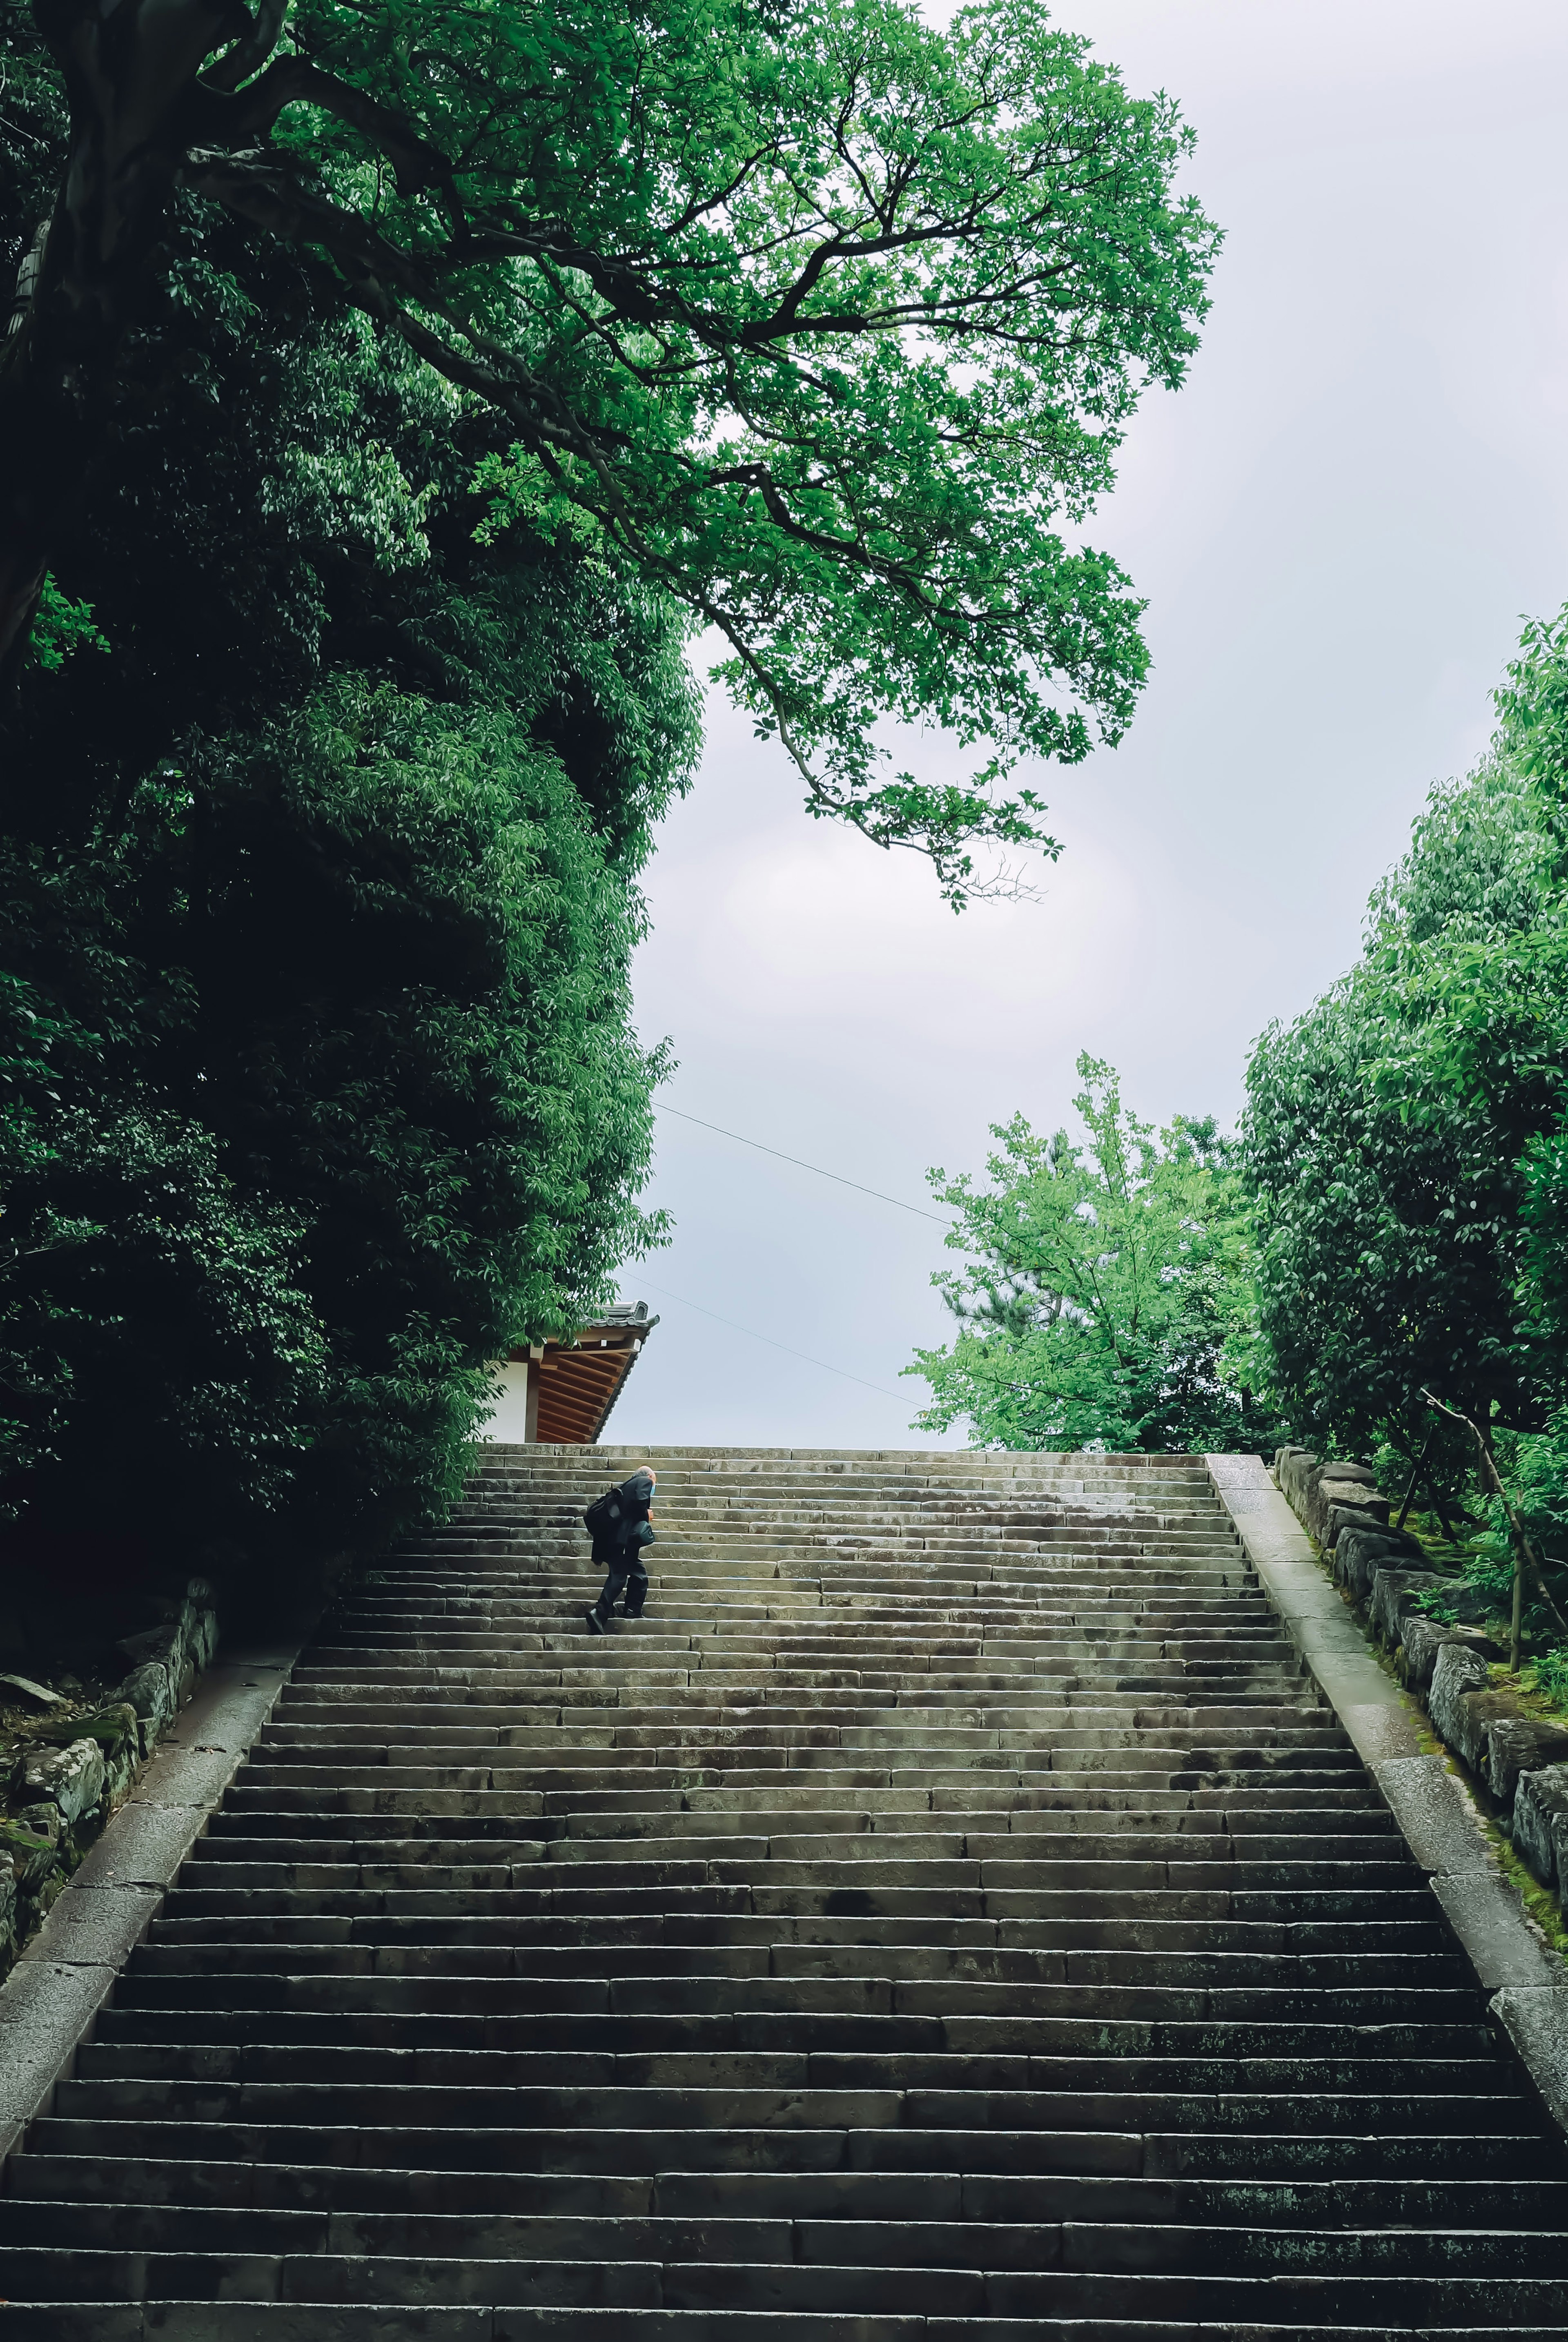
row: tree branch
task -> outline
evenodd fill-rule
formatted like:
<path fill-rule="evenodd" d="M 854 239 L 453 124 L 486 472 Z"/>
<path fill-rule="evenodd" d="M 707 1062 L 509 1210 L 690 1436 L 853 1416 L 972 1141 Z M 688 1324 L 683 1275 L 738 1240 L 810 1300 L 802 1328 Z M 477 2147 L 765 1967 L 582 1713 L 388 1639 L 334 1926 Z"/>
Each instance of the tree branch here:
<path fill-rule="evenodd" d="M 202 75 L 203 82 L 209 89 L 234 91 L 244 79 L 262 66 L 276 46 L 287 13 L 290 0 L 261 0 L 254 18 L 235 46 Z"/>
<path fill-rule="evenodd" d="M 296 102 L 315 105 L 359 133 L 393 164 L 397 192 L 408 197 L 433 186 L 451 187 L 454 168 L 445 154 L 414 131 L 404 116 L 335 75 L 322 70 L 302 55 L 280 57 L 230 102 L 235 110 L 231 120 L 224 125 L 228 143 L 236 145 L 270 132 L 285 107 Z"/>
<path fill-rule="evenodd" d="M 1504 1506 L 1517 1554 L 1529 1563 L 1540 1592 L 1560 1630 L 1568 1639 L 1568 1620 L 1557 1606 L 1546 1584 L 1543 1562 L 1503 1482 L 1487 1436 L 1477 1424 L 1460 1410 L 1443 1403 L 1423 1387 L 1420 1394 L 1436 1409 L 1464 1425 L 1474 1437 L 1494 1492 Z M 1516 1673 L 1520 1665 L 1519 1623 L 1516 1610 L 1511 1666 Z"/>

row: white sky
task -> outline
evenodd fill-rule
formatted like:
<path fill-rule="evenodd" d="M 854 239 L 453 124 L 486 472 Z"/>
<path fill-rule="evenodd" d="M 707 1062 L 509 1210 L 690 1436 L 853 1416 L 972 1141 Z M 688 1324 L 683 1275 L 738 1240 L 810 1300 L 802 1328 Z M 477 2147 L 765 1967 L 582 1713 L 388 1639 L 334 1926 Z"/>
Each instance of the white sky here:
<path fill-rule="evenodd" d="M 1367 894 L 1401 849 L 1431 781 L 1465 769 L 1490 732 L 1489 697 L 1526 616 L 1568 599 L 1568 7 L 1539 0 L 1070 0 L 1057 22 L 1089 35 L 1137 95 L 1167 88 L 1199 134 L 1187 183 L 1228 234 L 1203 345 L 1182 394 L 1154 395 L 1132 425 L 1117 492 L 1091 529 L 1144 593 L 1154 672 L 1121 750 L 1035 777 L 1066 850 L 1033 905 L 946 910 L 925 865 L 807 819 L 789 769 L 714 696 L 699 784 L 665 826 L 649 883 L 654 930 L 637 962 L 637 1016 L 645 1038 L 671 1035 L 681 1067 L 664 1094 L 674 1106 L 922 1206 L 926 1166 L 981 1168 L 990 1125 L 1019 1109 L 1045 1129 L 1067 1119 L 1080 1048 L 1111 1059 L 1138 1112 L 1236 1115 L 1249 1043 L 1271 1019 L 1293 1016 L 1354 956 Z M 951 1324 L 928 1282 L 944 1255 L 940 1228 L 664 1116 L 650 1198 L 675 1215 L 674 1244 L 621 1283 L 663 1316 L 609 1427 L 616 1441 L 907 1446 L 924 1385 L 898 1377 L 914 1346 L 944 1342 Z M 671 1293 L 896 1394 L 887 1397 L 713 1323 Z M 933 735 L 916 751 L 934 773 L 953 752 Z"/>

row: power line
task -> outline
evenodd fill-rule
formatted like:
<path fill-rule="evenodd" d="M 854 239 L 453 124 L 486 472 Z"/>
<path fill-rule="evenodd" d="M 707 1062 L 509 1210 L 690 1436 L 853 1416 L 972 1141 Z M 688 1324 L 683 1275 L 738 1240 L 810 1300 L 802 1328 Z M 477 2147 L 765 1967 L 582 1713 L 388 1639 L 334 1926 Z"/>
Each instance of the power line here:
<path fill-rule="evenodd" d="M 845 1379 L 849 1379 L 894 1399 L 902 1399 L 905 1394 L 894 1392 L 797 1350 L 725 1317 L 654 1284 L 639 1271 L 634 1281 L 664 1297 L 673 1299 L 731 1328 Z"/>
<path fill-rule="evenodd" d="M 929 1212 L 828 1170 L 686 1113 L 661 1100 L 655 1102 L 658 1111 L 673 1115 L 791 1164 L 890 1204 L 894 1206 L 947 1227 L 956 1225 L 956 1221 Z"/>

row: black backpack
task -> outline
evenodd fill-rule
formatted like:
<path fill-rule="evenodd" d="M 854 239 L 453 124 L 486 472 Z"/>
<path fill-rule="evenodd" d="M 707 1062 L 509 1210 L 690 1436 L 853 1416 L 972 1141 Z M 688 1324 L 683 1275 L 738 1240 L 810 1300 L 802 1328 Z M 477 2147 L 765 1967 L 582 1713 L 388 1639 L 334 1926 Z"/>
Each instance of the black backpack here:
<path fill-rule="evenodd" d="M 597 1541 L 610 1535 L 624 1519 L 621 1486 L 617 1485 L 608 1489 L 587 1506 L 583 1516 L 584 1525 L 591 1538 Z"/>

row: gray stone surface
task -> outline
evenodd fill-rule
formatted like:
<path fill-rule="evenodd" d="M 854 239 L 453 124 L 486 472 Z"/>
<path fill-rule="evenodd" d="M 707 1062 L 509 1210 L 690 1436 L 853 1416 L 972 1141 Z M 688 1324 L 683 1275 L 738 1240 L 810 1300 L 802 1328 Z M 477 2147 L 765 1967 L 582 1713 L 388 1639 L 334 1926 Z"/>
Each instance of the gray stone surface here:
<path fill-rule="evenodd" d="M 1530 1924 L 1519 1895 L 1497 1872 L 1470 1795 L 1438 1756 L 1421 1754 L 1412 1706 L 1365 1655 L 1365 1664 L 1379 1678 L 1384 1695 L 1361 1709 L 1345 1700 L 1345 1692 L 1367 1681 L 1344 1666 L 1331 1629 L 1329 1606 L 1344 1618 L 1344 1605 L 1319 1568 L 1323 1607 L 1312 1604 L 1301 1587 L 1298 1566 L 1312 1556 L 1310 1545 L 1286 1501 L 1254 1458 L 1209 1457 L 1210 1474 L 1265 1588 L 1285 1582 L 1292 1588 L 1293 1616 L 1281 1615 L 1373 1773 L 1417 1861 L 1432 1874 L 1432 1889 L 1483 1989 L 1498 1997 L 1493 2006 L 1553 2118 L 1568 2127 L 1563 2027 L 1568 2001 L 1568 1972 Z M 1443 1646 L 1438 1663 L 1450 1670 L 1454 1697 L 1473 1697 L 1488 1678 L 1484 1663 L 1461 1643 Z M 1403 1729 L 1413 1745 L 1373 1753 L 1382 1734 L 1396 1739 Z M 1565 1797 L 1563 1836 L 1568 1848 L 1568 1801 Z M 1544 1777 L 1524 1773 L 1522 1786 Z"/>
<path fill-rule="evenodd" d="M 1301 1448 L 1286 1447 L 1276 1452 L 1275 1467 L 1279 1488 L 1299 1516 L 1303 1510 L 1311 1477 L 1318 1467 L 1319 1460 L 1313 1452 Z"/>
<path fill-rule="evenodd" d="M 0 2159 L 10 2153 L 64 2075 L 135 1944 L 142 1938 L 180 1862 L 275 1702 L 297 1651 L 273 1647 L 259 1655 L 232 1654 L 209 1674 L 162 1746 L 0 1988 Z"/>
<path fill-rule="evenodd" d="M 1511 1808 L 1514 1802 L 1518 1779 L 1522 1773 L 1568 1763 L 1568 1729 L 1543 1719 L 1522 1715 L 1493 1722 L 1487 1735 L 1487 1779 L 1493 1795 Z"/>
<path fill-rule="evenodd" d="M 1568 1972 L 1529 1923 L 1518 1890 L 1499 1876 L 1474 1875 L 1464 1877 L 1437 1877 L 1432 1887 L 1456 1937 L 1465 1951 L 1483 1988 L 1494 1992 L 1506 1986 L 1558 1987 L 1568 1985 Z"/>
<path fill-rule="evenodd" d="M 1386 1762 L 1413 1756 L 1420 1752 L 1420 1736 L 1414 1718 L 1397 1706 L 1398 1691 L 1383 1678 L 1383 1687 L 1390 1696 L 1373 1703 L 1356 1704 L 1341 1707 L 1333 1702 L 1362 1760 L 1371 1769 Z"/>
<path fill-rule="evenodd" d="M 1485 1663 L 1461 1645 L 1448 1645 L 1437 1654 L 1428 1696 L 1428 1708 L 1437 1730 L 1449 1744 L 1463 1753 L 1471 1731 L 1461 1705 L 1476 1693 L 1486 1690 L 1489 1679 Z"/>
<path fill-rule="evenodd" d="M 1284 1496 L 1272 1484 L 1260 1458 L 1206 1457 L 1211 1476 L 1241 1536 L 1246 1551 L 1311 1674 L 1349 1732 L 1359 1754 L 1368 1765 L 1419 1753 L 1420 1742 L 1415 1713 L 1368 1650 L 1364 1636 L 1313 1554 L 1310 1542 Z"/>
<path fill-rule="evenodd" d="M 1360 1502 L 1347 1500 L 1348 1493 L 1342 1488 L 1324 1507 L 1324 1531 L 1318 1542 L 1331 1548 L 1345 1530 L 1386 1526 L 1389 1516 L 1386 1499 Z"/>
<path fill-rule="evenodd" d="M 79 1893 L 72 1883 L 56 1900 L 43 1925 L 20 1953 L 19 1963 L 85 1963 L 118 1968 L 144 1934 L 161 1900 L 161 1890 L 128 1886 Z"/>
<path fill-rule="evenodd" d="M 89 1852 L 70 1882 L 75 1889 L 133 1886 L 165 1887 L 172 1883 L 180 1865 L 205 1826 L 208 1809 L 204 1806 L 165 1805 L 133 1800 Z"/>
<path fill-rule="evenodd" d="M 134 1707 L 138 1717 L 161 1724 L 174 1714 L 174 1691 L 166 1665 L 150 1659 L 135 1667 L 120 1687 L 122 1696 Z"/>
<path fill-rule="evenodd" d="M 0 2159 L 18 2145 L 28 2122 L 45 2107 L 57 2080 L 68 2073 L 77 2044 L 85 2037 L 113 1985 L 114 1969 L 83 1963 L 42 1963 L 22 1960 L 0 1989 Z"/>
<path fill-rule="evenodd" d="M 684 2327 L 656 2309 L 633 2313 L 602 2308 L 584 2312 L 535 2307 L 266 2303 L 238 2316 L 239 2304 L 224 2304 L 215 2320 L 212 2305 L 196 2301 L 147 2302 L 139 2342 L 579 2342 L 579 2337 L 600 2337 L 610 2342 L 674 2342 Z M 864 2342 L 874 2329 L 876 2342 L 927 2342 L 924 2317 L 875 2317 L 874 2328 L 858 2317 L 784 2318 L 780 2342 Z M 694 2342 L 717 2342 L 723 2327 L 684 2322 Z"/>
<path fill-rule="evenodd" d="M 1568 1987 L 1534 1987 L 1513 1985 L 1499 1990 L 1491 2003 L 1491 2013 L 1509 2037 L 1553 2119 L 1568 2130 Z"/>
<path fill-rule="evenodd" d="M 1391 1647 L 1402 1639 L 1402 1625 L 1407 1616 L 1418 1612 L 1420 1596 L 1427 1590 L 1440 1588 L 1446 1583 L 1441 1574 L 1428 1570 L 1380 1565 L 1373 1571 L 1371 1596 L 1373 1625 Z"/>
<path fill-rule="evenodd" d="M 104 1756 L 95 1741 L 85 1738 L 62 1748 L 40 1747 L 30 1750 L 24 1760 L 23 1791 L 55 1805 L 67 1827 L 97 1806 L 104 1791 L 105 1771 Z"/>
<path fill-rule="evenodd" d="M 1522 1713 L 1517 1694 L 1509 1686 L 1468 1693 L 1459 1703 L 1460 1735 L 1452 1744 L 1480 1779 L 1487 1779 L 1491 1738 L 1496 1729 L 1518 1721 Z"/>
<path fill-rule="evenodd" d="M 1438 1755 L 1425 1754 L 1394 1759 L 1376 1766 L 1374 1777 L 1417 1862 L 1430 1873 L 1447 1876 L 1495 1873 L 1495 1861 L 1488 1847 L 1473 1803 Z"/>
<path fill-rule="evenodd" d="M 1428 1691 L 1440 1649 L 1450 1644 L 1463 1646 L 1463 1637 L 1453 1629 L 1436 1620 L 1415 1614 L 1405 1618 L 1402 1626 L 1402 1645 L 1404 1656 L 1404 1679 L 1408 1689 Z"/>
<path fill-rule="evenodd" d="M 1521 1773 L 1516 1784 L 1513 1814 L 1513 1840 L 1516 1851 L 1538 1880 L 1563 1892 L 1564 1856 L 1568 1856 L 1568 1763 Z"/>
<path fill-rule="evenodd" d="M 1355 1599 L 1364 1601 L 1370 1593 L 1373 1573 L 1384 1561 L 1400 1556 L 1400 1546 L 1374 1528 L 1343 1528 L 1334 1545 L 1333 1562 L 1333 1576 Z"/>
<path fill-rule="evenodd" d="M 209 1812 L 232 1780 L 250 1744 L 275 1702 L 293 1658 L 271 1654 L 260 1660 L 225 1659 L 208 1671 L 195 1695 L 161 1741 L 155 1757 L 142 1774 L 125 1809 L 127 1813 L 140 1806 L 187 1807 Z"/>

